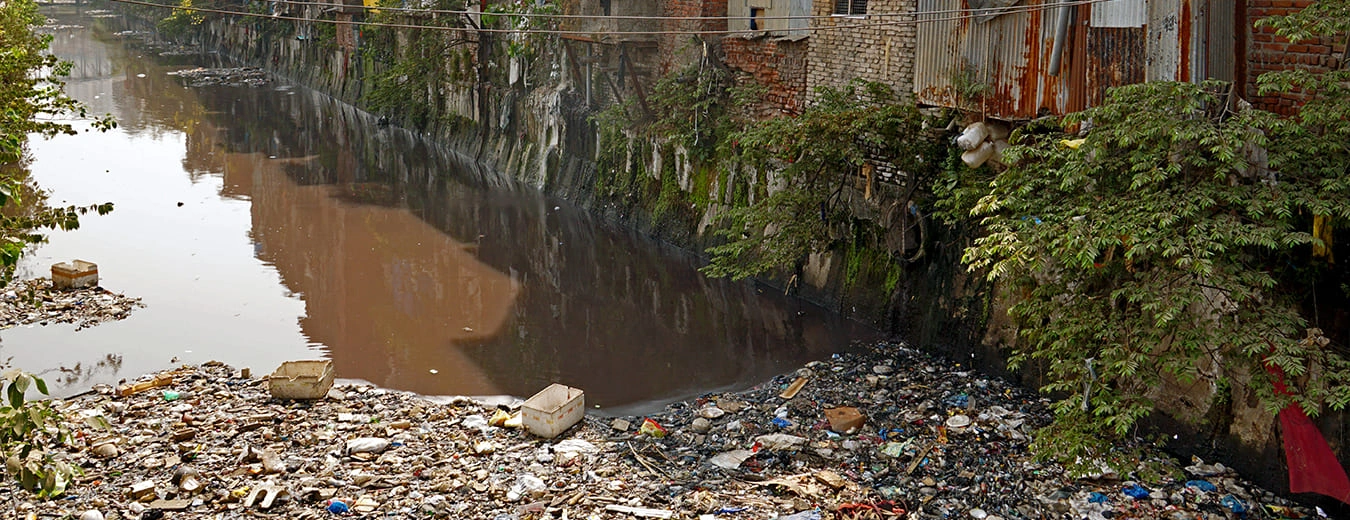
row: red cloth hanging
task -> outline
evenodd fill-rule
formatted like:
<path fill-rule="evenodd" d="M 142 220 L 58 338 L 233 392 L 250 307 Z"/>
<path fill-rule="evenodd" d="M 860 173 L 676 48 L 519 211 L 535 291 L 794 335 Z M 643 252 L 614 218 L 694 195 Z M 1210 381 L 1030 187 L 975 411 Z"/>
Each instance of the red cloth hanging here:
<path fill-rule="evenodd" d="M 1290 491 L 1294 493 L 1310 492 L 1325 495 L 1350 504 L 1350 480 L 1322 434 L 1298 405 L 1290 405 L 1279 413 L 1283 436 L 1286 460 L 1288 465 Z"/>
<path fill-rule="evenodd" d="M 1294 493 L 1310 492 L 1325 495 L 1350 504 L 1350 479 L 1322 434 L 1298 404 L 1291 404 L 1279 412 L 1286 460 L 1288 466 L 1290 491 Z M 1284 372 L 1277 366 L 1267 364 L 1268 371 L 1276 376 L 1275 391 L 1281 395 L 1290 395 L 1284 383 Z"/>

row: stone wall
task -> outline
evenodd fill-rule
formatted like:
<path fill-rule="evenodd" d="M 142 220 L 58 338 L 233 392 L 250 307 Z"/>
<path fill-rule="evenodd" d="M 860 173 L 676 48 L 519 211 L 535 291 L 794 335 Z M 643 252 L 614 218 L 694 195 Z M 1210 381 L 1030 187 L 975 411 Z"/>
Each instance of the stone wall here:
<path fill-rule="evenodd" d="M 726 20 L 667 20 L 661 24 L 661 31 L 699 32 L 708 31 L 702 34 L 663 34 L 658 37 L 658 53 L 661 73 L 669 72 L 690 63 L 694 63 L 704 55 L 716 56 L 721 53 L 717 47 L 722 35 L 727 29 Z M 706 17 L 725 16 L 727 11 L 727 0 L 664 0 L 661 12 L 662 16 L 675 17 Z"/>
<path fill-rule="evenodd" d="M 813 3 L 813 15 L 824 17 L 813 19 L 812 26 L 817 28 L 809 37 L 809 57 L 806 90 L 809 96 L 817 86 L 837 86 L 854 78 L 885 83 L 893 87 L 897 93 L 909 93 L 913 91 L 913 68 L 916 40 L 916 29 L 913 24 L 901 23 L 908 18 L 884 15 L 912 12 L 916 6 L 914 0 L 871 0 L 867 2 L 867 16 L 831 16 L 835 2 L 817 1 Z"/>
<path fill-rule="evenodd" d="M 806 79 L 808 42 L 804 40 L 793 40 L 766 36 L 747 38 L 740 35 L 731 35 L 722 39 L 722 45 L 728 67 L 750 74 L 754 82 L 766 88 L 764 105 L 759 109 L 760 115 L 797 114 L 804 108 L 806 93 Z"/>

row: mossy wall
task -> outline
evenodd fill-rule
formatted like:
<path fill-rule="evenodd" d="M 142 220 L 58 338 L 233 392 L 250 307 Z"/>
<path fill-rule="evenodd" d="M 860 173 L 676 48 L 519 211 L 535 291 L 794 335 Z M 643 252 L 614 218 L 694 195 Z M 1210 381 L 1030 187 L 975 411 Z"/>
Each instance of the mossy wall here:
<path fill-rule="evenodd" d="M 712 244 L 718 216 L 728 208 L 754 203 L 782 183 L 769 172 L 754 171 L 692 154 L 675 141 L 604 134 L 594 118 L 603 108 L 621 104 L 639 107 L 651 93 L 659 61 L 653 47 L 636 44 L 602 44 L 553 38 L 531 40 L 528 53 L 511 52 L 514 43 L 494 34 L 307 23 L 262 18 L 242 20 L 212 18 L 185 36 L 239 64 L 258 66 L 423 134 L 483 165 L 484 182 L 507 189 L 533 188 L 571 201 L 608 220 L 642 231 L 698 254 Z M 997 351 L 979 345 L 986 307 L 983 293 L 963 275 L 959 262 L 961 234 L 946 229 L 947 236 L 927 238 L 930 255 L 921 262 L 899 262 L 887 244 L 885 209 L 903 198 L 895 186 L 882 184 L 870 190 L 850 189 L 854 216 L 851 246 L 811 256 L 797 273 L 784 272 L 765 280 L 768 284 L 892 333 L 902 333 L 917 345 L 939 345 L 957 357 L 975 355 L 986 368 L 1002 369 Z M 332 17 L 306 8 L 291 15 Z M 411 17 L 403 23 L 427 25 L 434 21 Z M 355 47 L 340 45 L 346 30 Z"/>
<path fill-rule="evenodd" d="M 218 50 L 236 62 L 261 67 L 386 118 L 389 122 L 417 131 L 481 163 L 498 176 L 488 182 L 507 188 L 535 188 L 581 205 L 598 215 L 700 254 L 712 242 L 718 215 L 728 207 L 752 203 L 773 187 L 770 173 L 742 171 L 707 157 L 695 157 L 677 142 L 620 135 L 604 136 L 593 119 L 602 109 L 622 102 L 637 108 L 654 86 L 657 58 L 651 49 L 640 45 L 607 45 L 554 38 L 530 40 L 528 53 L 510 51 L 520 45 L 495 34 L 306 24 L 292 21 L 209 19 L 194 36 L 206 49 Z M 896 261 L 883 245 L 884 223 L 875 220 L 876 209 L 892 202 L 884 189 L 860 204 L 875 208 L 859 216 L 860 239 L 848 249 L 826 253 L 828 260 L 815 267 L 809 284 L 787 272 L 766 282 L 887 331 L 913 331 L 920 323 L 899 314 L 928 305 L 897 305 L 920 297 L 911 286 L 916 270 Z M 340 31 L 353 31 L 358 43 L 353 49 L 338 45 Z M 427 19 L 408 19 L 405 24 L 429 24 Z M 408 78 L 391 86 L 390 78 Z"/>

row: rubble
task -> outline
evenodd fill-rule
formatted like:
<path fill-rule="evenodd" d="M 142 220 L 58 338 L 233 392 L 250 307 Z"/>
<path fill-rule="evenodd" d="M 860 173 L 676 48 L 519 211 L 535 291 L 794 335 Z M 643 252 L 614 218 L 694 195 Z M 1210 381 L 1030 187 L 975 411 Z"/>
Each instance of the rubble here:
<path fill-rule="evenodd" d="M 553 439 L 540 438 L 519 427 L 491 426 L 487 418 L 499 411 L 515 415 L 521 402 L 501 406 L 459 398 L 432 398 L 360 384 L 339 384 L 320 401 L 273 400 L 265 378 L 254 379 L 216 361 L 144 377 L 144 381 L 172 381 L 155 390 L 121 395 L 111 387 L 55 404 L 70 419 L 101 413 L 112 426 L 107 431 L 74 420 L 75 441 L 62 456 L 85 471 L 64 499 L 44 502 L 17 488 L 0 493 L 0 508 L 35 512 L 41 517 L 148 519 L 273 517 L 304 520 L 356 514 L 371 518 L 478 518 L 500 520 L 681 518 L 719 519 L 970 518 L 992 520 L 1027 518 L 1152 518 L 1225 519 L 1259 510 L 1268 518 L 1315 516 L 1306 509 L 1245 482 L 1223 465 L 1192 461 L 1189 467 L 1157 455 L 1172 470 L 1149 482 L 1134 474 L 1088 480 L 1071 478 L 1060 466 L 1035 461 L 1027 452 L 1031 432 L 1049 419 L 1045 400 L 1001 381 L 937 361 L 898 344 L 882 343 L 860 352 L 840 355 L 742 392 L 709 394 L 648 416 L 615 418 L 591 414 Z M 867 421 L 838 434 L 825 410 L 854 407 Z M 164 401 L 161 390 L 181 393 L 179 400 Z M 796 385 L 791 400 L 780 396 Z"/>
<path fill-rule="evenodd" d="M 76 289 L 59 290 L 54 288 L 49 278 L 39 278 L 11 282 L 0 297 L 0 330 L 23 325 L 38 324 L 44 326 L 57 323 L 75 323 L 78 331 L 104 322 L 125 319 L 134 309 L 146 306 L 137 298 L 131 298 L 119 293 L 114 293 L 98 286 Z"/>
<path fill-rule="evenodd" d="M 271 77 L 265 70 L 255 67 L 217 68 L 199 68 L 181 70 L 168 73 L 170 75 L 182 78 L 187 86 L 191 87 L 216 86 L 242 86 L 255 87 L 268 85 L 271 81 Z"/>

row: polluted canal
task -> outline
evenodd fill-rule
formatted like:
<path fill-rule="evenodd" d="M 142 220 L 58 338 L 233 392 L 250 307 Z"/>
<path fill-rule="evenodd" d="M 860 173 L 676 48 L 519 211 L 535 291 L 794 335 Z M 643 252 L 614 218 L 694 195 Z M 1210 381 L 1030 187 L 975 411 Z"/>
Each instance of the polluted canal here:
<path fill-rule="evenodd" d="M 896 342 L 877 341 L 842 349 L 863 333 L 817 309 L 747 285 L 706 280 L 690 258 L 650 241 L 598 225 L 574 208 L 500 182 L 451 155 L 320 96 L 258 75 L 196 70 L 196 63 L 151 59 L 137 40 L 73 18 L 60 20 L 54 50 L 76 64 L 70 92 L 122 122 L 119 131 L 35 143 L 32 171 L 54 204 L 116 201 L 118 210 L 71 233 L 58 233 L 24 263 L 22 275 L 37 277 L 56 260 L 95 259 L 105 286 L 141 298 L 145 308 L 97 292 L 86 295 L 129 317 L 78 330 L 87 323 L 21 326 L 3 331 L 4 353 L 22 367 L 43 367 L 72 397 L 54 404 L 65 417 L 105 418 L 74 422 L 72 441 L 57 448 L 57 457 L 84 468 L 61 500 L 41 501 L 26 491 L 0 486 L 0 507 L 26 519 L 319 518 L 358 515 L 363 518 L 811 520 L 862 519 L 1164 518 L 1169 519 L 1308 518 L 1316 513 L 1246 482 L 1219 461 L 1178 461 L 1144 448 L 1136 472 L 1103 467 L 1079 476 L 1030 456 L 1030 434 L 1048 420 L 1047 399 Z M 341 377 L 368 380 L 308 385 L 264 375 L 284 359 L 328 357 Z M 583 388 L 585 397 L 555 386 L 557 398 L 496 405 L 451 394 L 528 395 L 554 381 Z M 597 402 L 612 415 L 580 413 Z"/>
<path fill-rule="evenodd" d="M 648 410 L 711 390 L 744 387 L 841 350 L 869 331 L 772 289 L 706 278 L 697 272 L 698 259 L 655 241 L 602 224 L 575 207 L 503 180 L 457 156 L 315 92 L 253 72 L 216 77 L 195 69 L 208 61 L 203 57 L 144 46 L 144 35 L 125 32 L 114 14 L 66 7 L 50 10 L 53 53 L 74 64 L 66 90 L 97 114 L 113 113 L 120 128 L 103 134 L 75 121 L 79 135 L 32 141 L 31 177 L 54 205 L 115 203 L 108 216 L 86 216 L 76 231 L 56 232 L 21 263 L 17 278 L 45 277 L 52 263 L 80 259 L 97 263 L 103 286 L 143 302 L 127 319 L 78 330 L 78 324 L 27 325 L 0 331 L 0 354 L 26 370 L 43 371 L 62 395 L 181 364 L 218 360 L 266 374 L 287 359 L 331 358 L 338 376 L 430 395 L 530 395 L 554 381 L 585 389 L 589 402 L 611 413 Z"/>

